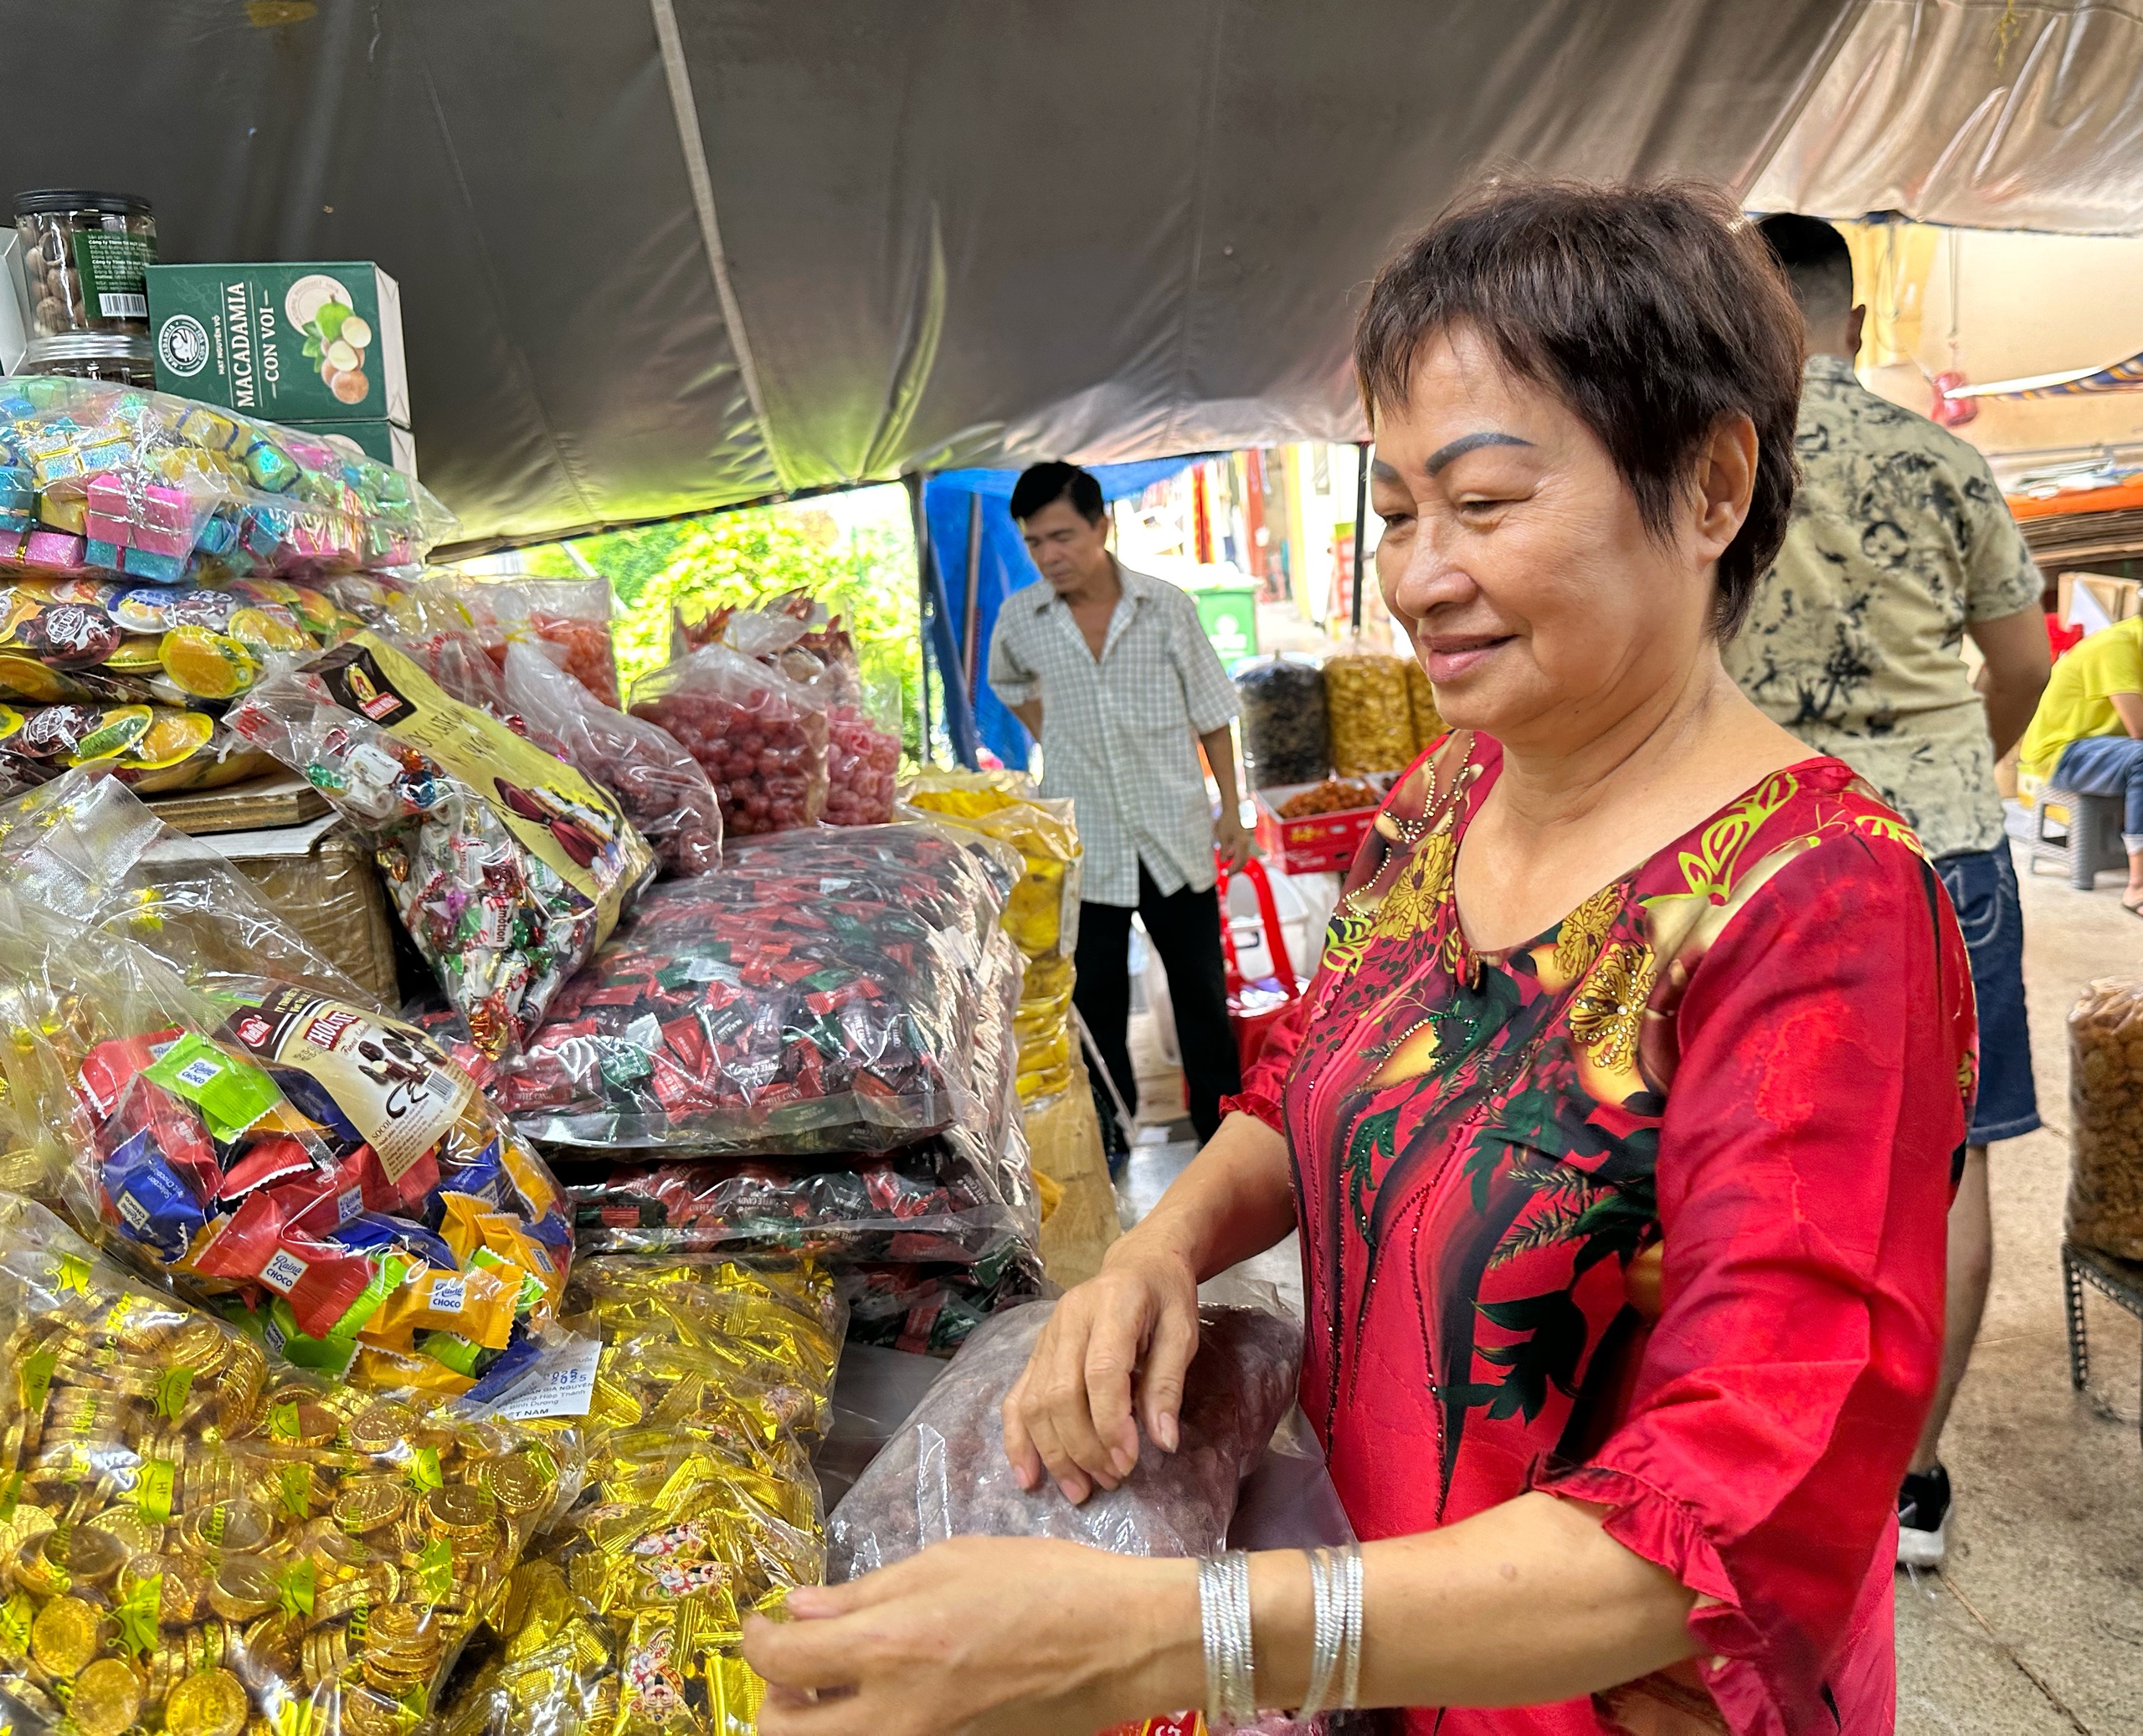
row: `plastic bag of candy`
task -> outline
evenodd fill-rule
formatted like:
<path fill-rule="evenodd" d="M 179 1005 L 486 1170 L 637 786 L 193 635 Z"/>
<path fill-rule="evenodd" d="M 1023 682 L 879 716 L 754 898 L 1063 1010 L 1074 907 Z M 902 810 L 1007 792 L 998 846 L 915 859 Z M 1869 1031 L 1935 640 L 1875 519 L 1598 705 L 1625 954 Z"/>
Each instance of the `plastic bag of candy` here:
<path fill-rule="evenodd" d="M 141 583 L 218 583 L 230 578 L 328 573 L 410 565 L 454 526 L 454 517 L 415 481 L 395 469 L 237 413 L 141 388 L 64 377 L 14 376 L 0 386 L 0 567 L 72 577 L 124 573 Z"/>
<path fill-rule="evenodd" d="M 704 768 L 715 789 L 727 837 L 738 838 L 812 825 L 822 816 L 827 799 L 827 715 L 821 696 L 774 670 L 717 644 L 645 675 L 634 685 L 630 711 L 666 731 Z"/>
<path fill-rule="evenodd" d="M 1014 870 L 993 845 L 922 824 L 779 834 L 735 851 L 718 871 L 650 888 L 634 916 L 563 990 L 499 1088 L 501 1102 L 527 1134 L 544 1143 L 591 1148 L 654 1147 L 707 1153 L 802 1153 L 883 1149 L 959 1124 L 987 1142 L 1003 1110 L 976 1086 L 974 1059 L 992 1021 L 1007 1022 L 1017 958 L 996 925 Z"/>
<path fill-rule="evenodd" d="M 645 718 L 615 710 L 527 643 L 508 645 L 502 666 L 502 697 L 530 728 L 559 745 L 570 763 L 614 795 L 627 818 L 654 848 L 660 871 L 668 877 L 689 877 L 707 872 L 722 861 L 722 814 L 706 770 L 667 732 Z"/>
<path fill-rule="evenodd" d="M 271 1369 L 254 1342 L 224 1323 L 141 1288 L 36 1204 L 0 1197 L 0 1313 L 10 1324 L 11 1377 L 0 1385 L 0 1429 L 18 1448 L 8 1492 L 9 1644 L 0 1646 L 0 1689 L 29 1717 L 23 1727 L 59 1732 L 303 1730 L 316 1736 L 369 1736 L 430 1715 L 460 1651 L 498 1606 L 531 1534 L 557 1505 L 555 1458 L 522 1430 L 466 1417 L 420 1394 L 385 1396 Z"/>
<path fill-rule="evenodd" d="M 823 1578 L 824 1546 L 820 1492 L 808 1455 L 826 1428 L 842 1312 L 830 1281 L 812 1266 L 753 1266 L 710 1260 L 646 1262 L 608 1256 L 577 1267 L 569 1304 L 576 1329 L 602 1343 L 593 1406 L 573 1430 L 585 1457 L 586 1482 L 577 1504 L 513 1577 L 486 1637 L 468 1659 L 442 1727 L 456 1736 L 544 1736 L 568 1731 L 663 1731 L 671 1736 L 737 1736 L 750 1730 L 764 1688 L 741 1659 L 742 1621 L 748 1612 L 778 1610 L 788 1589 Z"/>
<path fill-rule="evenodd" d="M 494 1058 L 510 1052 L 534 1030 L 562 984 L 594 953 L 654 869 L 653 855 L 606 791 L 481 711 L 452 700 L 411 660 L 368 630 L 305 667 L 259 689 L 228 719 L 234 731 L 303 775 L 372 839 L 395 908 L 481 1053 Z"/>
<path fill-rule="evenodd" d="M 1375 650 L 1357 636 L 1343 650 L 1327 658 L 1323 670 L 1332 768 L 1343 778 L 1402 769 L 1416 757 L 1415 718 L 1406 675 L 1407 662 L 1387 651 Z"/>
<path fill-rule="evenodd" d="M 603 703 L 614 709 L 621 704 L 614 653 L 613 596 L 608 580 L 597 575 L 577 580 L 528 578 L 483 579 L 448 569 L 431 575 L 450 583 L 486 649 L 502 668 L 508 644 L 529 641 L 545 647 L 552 660 Z"/>
<path fill-rule="evenodd" d="M 205 713 L 159 705 L 56 705 L 12 707 L 0 703 L 0 771 L 15 788 L 48 781 L 69 769 L 91 765 L 107 767 L 121 780 L 143 794 L 219 787 L 254 774 L 273 763 L 268 756 L 252 748 Z"/>
<path fill-rule="evenodd" d="M 1200 1344 L 1186 1376 L 1176 1451 L 1144 1451 L 1125 1482 L 1074 1507 L 1051 1482 L 1034 1493 L 1021 1489 L 1004 1451 L 1001 1404 L 1025 1368 L 1053 1303 L 1040 1302 L 1000 1312 L 973 1334 L 897 1436 L 842 1500 L 828 1523 L 828 1577 L 837 1583 L 891 1564 L 953 1535 L 1051 1536 L 1132 1555 L 1209 1556 L 1222 1548 L 1241 1487 L 1292 1403 L 1303 1348 L 1301 1324 L 1277 1314 L 1243 1308 L 1201 1307 Z"/>
<path fill-rule="evenodd" d="M 1005 1307 L 1058 1293 L 1044 1274 L 1040 1256 L 1030 1249 L 1013 1248 L 979 1264 L 929 1265 L 909 1263 L 863 1264 L 845 1268 L 839 1274 L 842 1293 L 849 1307 L 849 1342 L 943 1358 L 953 1355 L 986 1317 Z"/>

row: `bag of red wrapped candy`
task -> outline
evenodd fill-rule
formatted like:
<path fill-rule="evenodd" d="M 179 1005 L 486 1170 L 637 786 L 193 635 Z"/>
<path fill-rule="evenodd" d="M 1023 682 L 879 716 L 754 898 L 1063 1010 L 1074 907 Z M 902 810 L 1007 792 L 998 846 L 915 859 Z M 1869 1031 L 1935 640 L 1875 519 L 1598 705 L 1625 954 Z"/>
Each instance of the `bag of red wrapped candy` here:
<path fill-rule="evenodd" d="M 821 696 L 778 671 L 721 645 L 712 645 L 641 677 L 634 686 L 630 712 L 665 730 L 704 768 L 713 786 L 727 835 L 742 837 L 812 825 L 822 816 L 827 800 L 827 716 Z"/>
<path fill-rule="evenodd" d="M 1017 990 L 1018 960 L 997 925 L 1016 860 L 983 839 L 913 823 L 887 827 L 781 833 L 732 855 L 715 873 L 650 888 L 631 918 L 555 999 L 550 1015 L 500 1084 L 502 1103 L 529 1136 L 544 1143 L 588 1148 L 655 1147 L 711 1153 L 808 1153 L 882 1149 L 958 1124 L 995 1150 L 1005 1106 L 976 1082 L 976 1061 Z"/>

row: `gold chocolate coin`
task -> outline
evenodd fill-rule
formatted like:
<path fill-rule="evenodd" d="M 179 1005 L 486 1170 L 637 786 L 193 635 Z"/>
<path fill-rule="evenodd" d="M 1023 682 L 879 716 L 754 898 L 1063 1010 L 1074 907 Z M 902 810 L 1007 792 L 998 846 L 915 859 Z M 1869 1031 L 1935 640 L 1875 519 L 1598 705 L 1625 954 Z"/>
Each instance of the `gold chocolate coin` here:
<path fill-rule="evenodd" d="M 486 1462 L 482 1480 L 500 1506 L 508 1513 L 517 1516 L 537 1511 L 548 1499 L 552 1485 L 526 1456 L 516 1453 Z"/>
<path fill-rule="evenodd" d="M 384 1454 L 410 1437 L 417 1425 L 417 1415 L 409 1405 L 390 1400 L 371 1405 L 352 1419 L 349 1425 L 350 1445 L 359 1452 L 374 1455 Z"/>
<path fill-rule="evenodd" d="M 242 1736 L 246 1726 L 248 1705 L 245 1690 L 238 1678 L 218 1667 L 190 1677 L 174 1687 L 164 1706 L 164 1724 L 171 1736 Z"/>
<path fill-rule="evenodd" d="M 90 1663 L 76 1679 L 68 1711 L 85 1736 L 119 1736 L 136 1719 L 142 1701 L 142 1684 L 132 1667 L 121 1659 L 109 1658 Z"/>
<path fill-rule="evenodd" d="M 280 1585 L 273 1569 L 265 1561 L 249 1554 L 228 1558 L 218 1569 L 208 1586 L 208 1601 L 217 1615 L 229 1621 L 247 1621 L 269 1612 L 280 1600 Z"/>
<path fill-rule="evenodd" d="M 360 1534 L 374 1531 L 400 1518 L 407 1507 L 407 1495 L 398 1485 L 383 1480 L 365 1479 L 346 1483 L 331 1510 L 336 1523 L 346 1533 Z"/>
<path fill-rule="evenodd" d="M 426 1515 L 429 1521 L 450 1534 L 477 1534 L 486 1532 L 496 1515 L 497 1502 L 482 1489 L 466 1485 L 445 1485 L 430 1491 L 425 1500 Z"/>
<path fill-rule="evenodd" d="M 46 1605 L 32 1624 L 31 1653 L 37 1664 L 62 1679 L 74 1677 L 95 1658 L 100 1646 L 101 1615 L 93 1605 L 71 1596 L 59 1596 Z"/>
<path fill-rule="evenodd" d="M 87 1522 L 83 1530 L 108 1534 L 117 1540 L 128 1557 L 155 1551 L 162 1543 L 162 1527 L 151 1523 L 135 1511 L 124 1507 L 110 1509 Z"/>

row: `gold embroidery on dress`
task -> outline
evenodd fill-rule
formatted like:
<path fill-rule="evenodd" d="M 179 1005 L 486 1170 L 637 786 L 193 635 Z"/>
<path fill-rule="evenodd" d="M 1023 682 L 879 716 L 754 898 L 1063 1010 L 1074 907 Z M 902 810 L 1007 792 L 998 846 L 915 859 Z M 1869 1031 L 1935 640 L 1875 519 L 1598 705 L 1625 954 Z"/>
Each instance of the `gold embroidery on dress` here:
<path fill-rule="evenodd" d="M 1453 830 L 1447 824 L 1416 845 L 1412 859 L 1385 894 L 1376 917 L 1375 933 L 1387 937 L 1404 937 L 1419 932 L 1431 922 L 1450 885 L 1457 845 Z"/>
<path fill-rule="evenodd" d="M 1636 1053 L 1646 1006 L 1656 977 L 1657 963 L 1650 948 L 1640 943 L 1622 942 L 1606 948 L 1573 998 L 1569 1015 L 1570 1034 L 1604 1066 L 1611 1068 L 1627 1066 Z"/>
<path fill-rule="evenodd" d="M 1789 771 L 1773 773 L 1758 788 L 1708 824 L 1700 835 L 1696 852 L 1682 851 L 1678 860 L 1690 893 L 1724 900 L 1732 890 L 1733 871 L 1740 850 L 1771 815 L 1790 803 L 1798 789 L 1798 779 Z"/>
<path fill-rule="evenodd" d="M 1598 891 L 1571 912 L 1560 925 L 1555 945 L 1555 963 L 1558 973 L 1566 980 L 1575 978 L 1587 970 L 1598 956 L 1607 933 L 1624 901 L 1625 886 L 1619 881 Z"/>

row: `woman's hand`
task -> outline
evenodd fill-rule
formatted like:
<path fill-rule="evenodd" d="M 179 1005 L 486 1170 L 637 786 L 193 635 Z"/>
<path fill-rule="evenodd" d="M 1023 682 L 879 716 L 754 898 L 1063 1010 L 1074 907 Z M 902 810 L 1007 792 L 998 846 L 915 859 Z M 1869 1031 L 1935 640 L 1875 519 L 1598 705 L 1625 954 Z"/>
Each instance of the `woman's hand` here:
<path fill-rule="evenodd" d="M 1113 1490 L 1129 1474 L 1139 1456 L 1139 1427 L 1164 1451 L 1174 1451 L 1185 1372 L 1198 1347 L 1196 1277 L 1192 1262 L 1161 1240 L 1133 1235 L 1112 1246 L 1101 1274 L 1070 1291 L 1054 1307 L 1026 1369 L 1003 1403 L 1006 1455 L 1025 1488 L 1039 1489 L 1046 1471 L 1075 1505 L 1087 1498 L 1094 1486 Z"/>
<path fill-rule="evenodd" d="M 757 1726 L 763 1736 L 947 1736 L 1018 1730 L 1024 1736 L 1088 1736 L 1113 1724 L 1200 1697 L 1203 1681 L 1195 1562 L 1124 1557 L 1062 1541 L 967 1537 L 941 1543 L 892 1567 L 840 1586 L 797 1589 L 788 1596 L 789 1622 L 748 1620 L 743 1644 L 747 1661 L 770 1685 Z"/>

